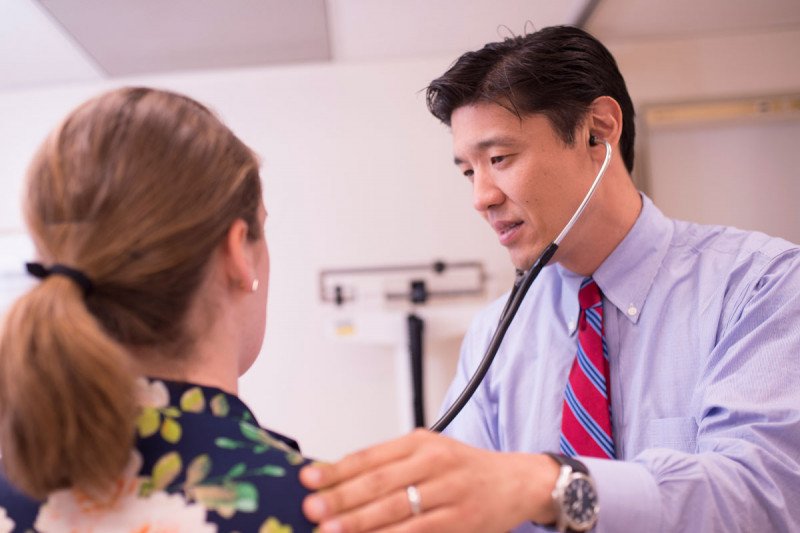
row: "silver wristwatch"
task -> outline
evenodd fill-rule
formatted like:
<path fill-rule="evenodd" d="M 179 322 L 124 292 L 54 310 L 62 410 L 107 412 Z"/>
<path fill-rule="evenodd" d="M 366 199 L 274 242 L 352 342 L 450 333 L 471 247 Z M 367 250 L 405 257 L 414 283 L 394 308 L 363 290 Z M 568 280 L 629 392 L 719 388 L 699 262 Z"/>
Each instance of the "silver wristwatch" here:
<path fill-rule="evenodd" d="M 587 532 L 597 523 L 599 508 L 596 487 L 585 466 L 575 459 L 562 455 L 546 453 L 560 465 L 560 471 L 552 495 L 557 514 L 555 529 L 560 532 Z"/>

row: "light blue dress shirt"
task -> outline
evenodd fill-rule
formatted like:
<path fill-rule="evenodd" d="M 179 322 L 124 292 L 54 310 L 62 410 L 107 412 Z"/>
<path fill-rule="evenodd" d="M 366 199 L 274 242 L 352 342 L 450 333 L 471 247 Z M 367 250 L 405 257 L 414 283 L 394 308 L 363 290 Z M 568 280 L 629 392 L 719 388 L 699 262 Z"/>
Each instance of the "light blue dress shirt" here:
<path fill-rule="evenodd" d="M 667 219 L 645 196 L 642 211 L 634 227 L 593 276 L 603 293 L 605 332 L 609 350 L 612 427 L 619 461 L 582 458 L 597 483 L 600 508 L 597 532 L 800 531 L 800 247 L 759 233 L 716 226 L 704 226 Z M 556 265 L 545 268 L 528 293 L 483 384 L 445 433 L 475 446 L 494 450 L 534 452 L 558 451 L 563 392 L 576 349 L 575 331 L 579 312 L 577 294 L 582 277 Z M 481 359 L 505 303 L 503 297 L 478 315 L 464 340 L 457 375 L 444 402 L 446 407 L 457 396 Z M 532 524 L 521 524 L 515 531 L 538 531 Z"/>

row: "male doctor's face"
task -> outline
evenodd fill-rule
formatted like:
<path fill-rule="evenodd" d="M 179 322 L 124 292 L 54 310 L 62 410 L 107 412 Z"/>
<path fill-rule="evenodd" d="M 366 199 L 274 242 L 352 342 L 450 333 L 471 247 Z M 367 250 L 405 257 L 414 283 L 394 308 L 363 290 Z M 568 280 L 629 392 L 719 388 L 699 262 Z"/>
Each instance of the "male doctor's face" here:
<path fill-rule="evenodd" d="M 503 107 L 492 103 L 478 103 L 457 108 L 451 116 L 455 163 L 473 185 L 473 205 L 495 231 L 501 244 L 507 248 L 514 266 L 522 270 L 528 269 L 547 245 L 551 243 L 568 221 L 588 190 L 595 175 L 595 169 L 579 128 L 573 146 L 566 145 L 545 116 L 536 114 L 520 118 Z M 571 234 L 562 244 L 553 260 L 558 260 L 578 238 Z M 579 233 L 577 225 L 573 233 Z"/>

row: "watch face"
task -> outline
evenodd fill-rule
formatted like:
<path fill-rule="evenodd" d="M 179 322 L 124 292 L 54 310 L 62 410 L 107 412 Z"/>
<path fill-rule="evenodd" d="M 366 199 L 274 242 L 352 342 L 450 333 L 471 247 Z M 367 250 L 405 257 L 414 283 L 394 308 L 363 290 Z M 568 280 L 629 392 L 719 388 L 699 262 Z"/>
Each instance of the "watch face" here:
<path fill-rule="evenodd" d="M 597 515 L 597 495 L 592 482 L 589 478 L 583 475 L 574 475 L 566 487 L 563 494 L 563 512 L 568 518 L 571 528 L 581 531 L 589 528 L 593 525 Z"/>

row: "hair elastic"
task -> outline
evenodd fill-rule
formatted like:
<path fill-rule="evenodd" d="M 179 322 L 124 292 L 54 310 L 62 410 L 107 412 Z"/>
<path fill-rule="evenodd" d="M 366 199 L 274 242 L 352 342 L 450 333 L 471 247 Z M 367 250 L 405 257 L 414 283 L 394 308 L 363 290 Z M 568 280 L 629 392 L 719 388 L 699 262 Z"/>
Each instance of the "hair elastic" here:
<path fill-rule="evenodd" d="M 27 272 L 35 277 L 43 280 L 51 275 L 62 275 L 67 277 L 80 286 L 84 293 L 84 297 L 88 297 L 94 290 L 94 284 L 85 274 L 80 271 L 57 263 L 48 268 L 39 263 L 31 262 L 26 263 Z"/>

